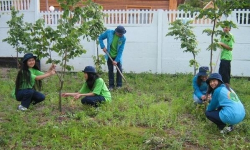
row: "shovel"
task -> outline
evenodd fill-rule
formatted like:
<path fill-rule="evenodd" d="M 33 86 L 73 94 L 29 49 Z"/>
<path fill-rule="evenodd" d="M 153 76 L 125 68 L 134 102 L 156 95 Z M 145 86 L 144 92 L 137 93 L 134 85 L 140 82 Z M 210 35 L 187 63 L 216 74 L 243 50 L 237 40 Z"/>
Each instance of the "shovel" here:
<path fill-rule="evenodd" d="M 116 64 L 115 66 L 116 68 L 124 80 L 126 83 L 127 81 L 120 70 Z M 108 52 L 105 52 L 108 56 L 113 63 L 113 60 Z"/>
<path fill-rule="evenodd" d="M 117 70 L 120 74 L 124 80 L 127 86 L 127 89 L 126 89 L 129 93 L 131 90 L 132 89 L 128 88 L 127 81 L 121 71 L 116 64 L 115 66 Z M 107 51 L 105 52 L 108 56 L 109 58 L 113 63 L 113 60 L 108 52 Z"/>

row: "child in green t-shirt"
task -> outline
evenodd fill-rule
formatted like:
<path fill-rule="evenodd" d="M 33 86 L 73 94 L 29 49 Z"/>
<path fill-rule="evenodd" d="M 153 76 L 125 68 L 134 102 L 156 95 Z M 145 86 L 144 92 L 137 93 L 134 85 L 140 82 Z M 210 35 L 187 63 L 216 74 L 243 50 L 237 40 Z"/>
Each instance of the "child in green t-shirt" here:
<path fill-rule="evenodd" d="M 78 99 L 83 96 L 85 97 L 81 99 L 82 104 L 87 104 L 97 107 L 99 103 L 106 101 L 111 101 L 111 96 L 110 92 L 107 87 L 103 79 L 98 76 L 94 67 L 90 66 L 86 66 L 84 70 L 83 69 L 84 75 L 84 77 L 86 81 L 81 88 L 78 93 L 62 93 L 62 95 L 63 97 L 72 96 L 76 99 Z"/>
<path fill-rule="evenodd" d="M 231 73 L 231 69 L 232 53 L 234 41 L 234 36 L 230 33 L 231 27 L 230 25 L 225 25 L 223 29 L 224 33 L 225 33 L 221 38 L 221 42 L 217 43 L 222 46 L 221 59 L 219 70 L 219 73 L 222 77 L 223 82 L 226 83 L 230 84 Z"/>
<path fill-rule="evenodd" d="M 36 63 L 36 55 L 35 57 L 32 53 L 28 53 L 24 55 L 23 62 L 22 66 L 17 75 L 15 85 L 15 89 L 13 95 L 16 99 L 17 101 L 21 101 L 21 105 L 18 106 L 18 110 L 24 111 L 28 109 L 31 103 L 36 104 L 44 100 L 45 96 L 41 93 L 36 91 L 34 87 L 39 87 L 37 88 L 41 89 L 41 80 L 47 77 L 51 76 L 55 74 L 55 65 L 52 65 L 49 70 L 45 73 L 41 72 L 37 66 Z"/>

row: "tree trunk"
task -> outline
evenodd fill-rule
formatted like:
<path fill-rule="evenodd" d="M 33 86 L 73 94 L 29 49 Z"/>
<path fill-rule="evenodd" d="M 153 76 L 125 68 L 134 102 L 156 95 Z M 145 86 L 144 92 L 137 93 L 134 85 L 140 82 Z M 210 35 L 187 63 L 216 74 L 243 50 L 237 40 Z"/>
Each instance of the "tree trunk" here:
<path fill-rule="evenodd" d="M 100 61 L 99 60 L 99 55 L 98 42 L 96 40 L 97 50 L 97 62 L 98 66 Z"/>
<path fill-rule="evenodd" d="M 59 94 L 59 108 L 58 108 L 61 113 L 62 111 L 62 99 L 61 95 L 64 81 L 62 81 L 64 80 L 60 81 L 60 85 Z"/>
<path fill-rule="evenodd" d="M 16 60 L 17 66 L 17 70 L 19 68 L 19 64 L 18 57 L 18 51 L 16 49 L 17 55 Z"/>

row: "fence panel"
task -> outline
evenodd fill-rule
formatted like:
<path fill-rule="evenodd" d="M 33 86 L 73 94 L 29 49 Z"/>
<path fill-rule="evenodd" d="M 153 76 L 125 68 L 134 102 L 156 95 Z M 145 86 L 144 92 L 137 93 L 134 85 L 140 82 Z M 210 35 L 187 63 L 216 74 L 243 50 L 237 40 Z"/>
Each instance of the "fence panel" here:
<path fill-rule="evenodd" d="M 249 25 L 250 23 L 250 10 L 248 9 L 244 10 L 246 9 L 241 10 L 239 9 L 237 11 L 237 9 L 232 12 L 236 14 L 236 19 L 237 23 L 244 26 L 245 25 Z"/>
<path fill-rule="evenodd" d="M 104 12 L 106 15 L 104 19 L 104 24 L 142 24 L 151 24 L 153 19 L 153 12 L 155 11 L 145 10 L 104 10 Z"/>
<path fill-rule="evenodd" d="M 168 22 L 170 23 L 175 21 L 176 20 L 182 20 L 183 23 L 186 23 L 188 21 L 193 21 L 192 24 L 195 25 L 200 25 L 204 24 L 208 25 L 212 24 L 212 23 L 211 19 L 208 19 L 204 18 L 198 19 L 197 17 L 199 14 L 199 12 L 197 12 L 193 14 L 190 13 L 192 12 L 187 12 L 176 10 L 170 10 L 165 12 L 167 12 L 167 14 Z"/>
<path fill-rule="evenodd" d="M 45 23 L 45 24 L 50 25 L 56 25 L 58 24 L 58 20 L 62 18 L 63 12 L 64 11 L 56 11 L 52 12 L 48 11 L 44 11 L 40 12 L 40 18 L 44 19 Z"/>
<path fill-rule="evenodd" d="M 116 25 L 120 24 L 127 25 L 147 25 L 152 24 L 154 18 L 157 17 L 157 11 L 155 10 L 106 10 L 102 11 L 107 15 L 104 18 L 104 24 L 109 25 Z M 213 23 L 211 19 L 204 18 L 198 19 L 199 12 L 192 14 L 189 12 L 180 11 L 176 10 L 166 10 L 163 17 L 167 17 L 167 23 L 169 23 L 173 22 L 178 19 L 180 19 L 185 23 L 188 21 L 193 21 L 192 24 L 195 25 L 212 25 Z M 236 20 L 238 24 L 243 25 L 249 25 L 250 23 L 250 11 L 248 10 L 234 10 L 229 18 L 233 19 L 233 21 Z M 56 25 L 58 23 L 58 19 L 60 19 L 63 13 L 62 11 L 56 11 L 52 12 L 48 11 L 44 11 L 46 12 L 40 12 L 40 16 L 45 19 L 46 24 L 52 25 Z M 81 20 L 78 24 L 83 22 Z M 71 12 L 71 18 L 73 14 Z"/>
<path fill-rule="evenodd" d="M 11 11 L 11 7 L 14 7 L 16 11 L 17 10 L 28 10 L 30 7 L 30 0 L 0 0 L 0 11 Z"/>

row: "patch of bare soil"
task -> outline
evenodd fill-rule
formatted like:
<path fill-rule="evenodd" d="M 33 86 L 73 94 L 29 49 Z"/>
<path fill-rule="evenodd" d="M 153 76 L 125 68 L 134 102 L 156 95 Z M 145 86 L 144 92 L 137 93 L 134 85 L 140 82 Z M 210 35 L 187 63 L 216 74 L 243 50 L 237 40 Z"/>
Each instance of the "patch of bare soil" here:
<path fill-rule="evenodd" d="M 10 73 L 10 68 L 0 68 L 0 78 L 7 79 L 8 77 L 9 71 Z"/>

